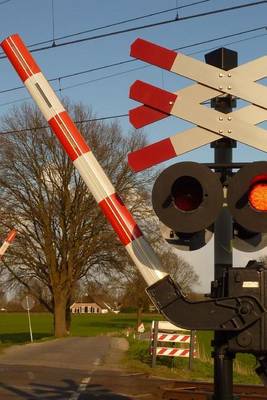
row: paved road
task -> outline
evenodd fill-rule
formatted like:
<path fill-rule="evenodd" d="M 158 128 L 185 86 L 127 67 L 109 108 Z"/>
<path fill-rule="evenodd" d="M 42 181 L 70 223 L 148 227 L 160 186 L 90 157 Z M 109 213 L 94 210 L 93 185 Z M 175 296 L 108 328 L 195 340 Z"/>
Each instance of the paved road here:
<path fill-rule="evenodd" d="M 127 343 L 125 339 L 120 339 L 103 336 L 89 338 L 69 338 L 9 348 L 0 358 L 0 400 L 34 400 L 38 399 L 49 400 L 116 400 L 139 399 L 151 400 L 158 399 L 158 388 L 159 382 L 140 374 L 132 374 L 120 370 L 120 360 L 127 348 Z"/>

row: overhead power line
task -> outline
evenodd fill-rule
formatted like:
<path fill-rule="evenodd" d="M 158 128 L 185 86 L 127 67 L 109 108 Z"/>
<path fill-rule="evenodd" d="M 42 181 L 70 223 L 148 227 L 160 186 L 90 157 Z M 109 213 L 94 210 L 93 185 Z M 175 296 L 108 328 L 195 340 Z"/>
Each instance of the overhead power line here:
<path fill-rule="evenodd" d="M 173 8 L 167 9 L 152 13 L 132 18 L 101 26 L 70 34 L 54 38 L 53 43 L 56 41 L 65 39 L 97 31 L 117 26 L 147 18 L 179 10 L 197 5 L 211 1 L 212 0 L 203 0 L 195 2 L 189 4 Z M 44 41 L 35 43 L 28 46 L 28 48 L 31 48 L 40 45 L 51 43 L 52 39 Z"/>
<path fill-rule="evenodd" d="M 152 27 L 165 25 L 170 23 L 179 22 L 187 20 L 216 14 L 231 11 L 245 8 L 259 5 L 267 3 L 267 0 L 258 1 L 236 6 L 234 6 L 196 14 L 188 16 L 176 18 L 158 22 L 148 24 L 116 31 L 97 35 L 65 42 L 61 43 L 53 43 L 52 45 L 40 47 L 32 50 L 32 52 L 37 52 L 47 50 L 52 48 L 56 48 L 73 44 L 76 44 L 84 42 L 98 39 L 117 35 L 134 31 L 144 29 L 152 28 Z M 0 59 L 6 58 L 6 56 L 1 56 Z"/>
<path fill-rule="evenodd" d="M 64 79 L 70 78 L 81 75 L 106 69 L 123 65 L 139 61 L 134 59 L 130 59 L 128 60 L 120 61 L 115 63 L 103 65 L 98 67 L 92 68 L 85 70 L 68 74 L 63 75 L 53 78 L 47 80 L 50 82 L 61 81 Z M 254 28 L 247 30 L 241 31 L 234 33 L 197 42 L 188 45 L 177 47 L 172 50 L 179 51 L 209 43 L 238 36 L 262 30 L 267 30 L 267 26 L 262 26 L 260 27 Z M 24 89 L 25 87 L 24 85 L 20 85 L 12 88 L 5 89 L 0 91 L 0 94 L 6 93 L 18 90 Z M 120 73 L 112 74 L 112 75 L 116 76 Z M 244 41 L 252 38 L 245 38 Z M 143 67 L 139 67 L 135 69 L 145 68 Z M 76 85 L 80 85 L 84 83 L 80 83 Z M 98 81 L 102 78 L 97 78 Z M 129 70 L 130 73 L 133 69 Z M 121 72 L 126 73 L 127 71 Z"/>
<path fill-rule="evenodd" d="M 51 11 L 52 27 L 52 45 L 54 45 L 55 41 L 55 27 L 54 12 L 54 0 L 51 0 Z"/>
<path fill-rule="evenodd" d="M 146 68 L 150 68 L 152 66 L 150 65 L 144 65 L 146 66 L 142 66 L 115 73 L 107 75 L 87 81 L 79 82 L 79 83 L 66 86 L 60 88 L 60 91 L 62 91 L 74 88 L 88 84 L 104 80 L 110 78 L 119 76 L 135 71 Z M 236 43 L 238 43 L 267 35 L 267 33 L 265 33 L 261 35 L 256 35 L 251 37 L 238 40 L 226 43 L 223 45 L 230 45 Z M 187 53 L 188 56 L 212 50 L 209 47 L 208 49 L 195 51 L 193 52 Z M 197 43 L 196 45 L 201 44 L 206 44 L 214 42 L 215 40 L 219 40 L 219 38 L 215 39 L 209 40 L 206 41 Z M 185 46 L 178 48 L 172 50 L 181 50 L 185 48 L 194 47 L 192 46 Z M 232 37 L 236 35 L 227 35 L 228 37 Z M 137 60 L 131 60 L 134 61 L 139 61 Z M 0 106 L 1 108 L 1 103 Z"/>
<path fill-rule="evenodd" d="M 148 68 L 152 67 L 149 65 L 145 65 L 147 66 L 142 66 L 115 73 L 106 75 L 98 78 L 92 79 L 88 81 L 84 81 L 76 84 L 60 87 L 60 89 L 53 89 L 57 92 L 60 92 L 71 89 L 86 85 L 92 83 L 100 81 L 111 78 L 116 77 L 142 69 Z M 255 36 L 226 43 L 223 45 L 230 45 L 250 40 L 264 36 L 267 36 L 267 33 L 259 35 L 255 35 Z M 11 105 L 17 103 L 24 101 L 32 100 L 33 99 L 30 96 L 0 104 L 0 107 Z M 192 52 L 186 55 L 192 55 L 209 51 L 210 51 L 215 48 L 213 47 L 209 47 L 211 48 L 208 48 Z M 25 88 L 25 86 L 21 86 L 21 88 Z"/>
<path fill-rule="evenodd" d="M 0 4 L 1 5 L 5 4 L 11 1 L 12 0 L 3 0 L 5 1 L 1 1 Z"/>
<path fill-rule="evenodd" d="M 96 118 L 88 119 L 73 121 L 77 124 L 79 124 L 93 122 L 107 120 L 128 117 L 128 113 L 124 113 L 126 114 L 121 114 Z M 9 134 L 20 133 L 34 131 L 51 128 L 49 125 L 44 125 L 36 128 L 25 128 L 16 130 L 4 131 L 0 131 L 0 135 Z"/>
<path fill-rule="evenodd" d="M 58 89 L 53 89 L 57 92 L 62 92 L 62 91 L 74 88 L 106 79 L 119 76 L 135 71 L 142 69 L 148 68 L 152 67 L 150 65 L 146 65 L 127 70 L 107 75 L 87 81 L 84 81 L 80 83 L 62 87 Z M 242 42 L 265 36 L 267 35 L 265 32 L 264 34 L 252 36 L 252 37 L 241 39 L 223 44 L 224 46 Z M 32 97 L 29 96 L 15 100 L 0 104 L 0 107 L 11 105 L 19 102 L 32 100 Z M 209 51 L 215 48 L 213 47 L 199 50 L 187 54 L 188 56 Z M 215 39 L 211 39 L 204 42 L 205 43 L 210 42 L 221 39 L 220 37 Z M 24 85 L 13 89 L 26 89 Z M 60 83 L 60 78 L 55 78 L 52 80 L 59 80 Z M 129 60 L 133 62 L 138 60 Z M 173 49 L 178 51 L 180 49 Z M 201 41 L 200 44 L 203 44 Z M 188 45 L 191 47 L 192 45 Z M 229 35 L 232 36 L 234 35 Z M 189 46 L 184 46 L 187 47 Z"/>

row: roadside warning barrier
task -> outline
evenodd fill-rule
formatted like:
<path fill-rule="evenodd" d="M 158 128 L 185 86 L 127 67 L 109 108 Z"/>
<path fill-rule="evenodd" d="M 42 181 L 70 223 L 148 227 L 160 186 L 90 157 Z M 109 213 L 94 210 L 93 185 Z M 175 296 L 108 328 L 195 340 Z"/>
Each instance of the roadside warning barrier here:
<path fill-rule="evenodd" d="M 156 357 L 159 356 L 180 357 L 189 358 L 189 367 L 191 370 L 192 364 L 192 360 L 197 356 L 195 348 L 196 340 L 195 331 L 187 330 L 176 326 L 172 324 L 167 321 L 152 321 L 151 332 L 151 341 L 152 363 L 152 367 L 155 367 L 156 363 Z M 177 345 L 174 347 L 170 347 L 162 346 L 162 343 L 174 343 Z"/>

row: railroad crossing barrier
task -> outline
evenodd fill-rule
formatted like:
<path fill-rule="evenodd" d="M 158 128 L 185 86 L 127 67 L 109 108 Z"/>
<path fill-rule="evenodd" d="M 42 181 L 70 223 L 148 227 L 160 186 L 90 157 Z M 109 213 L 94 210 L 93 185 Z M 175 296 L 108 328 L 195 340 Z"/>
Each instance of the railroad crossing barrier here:
<path fill-rule="evenodd" d="M 178 357 L 189 358 L 189 369 L 191 369 L 193 360 L 196 356 L 196 352 L 195 348 L 196 342 L 196 338 L 195 331 L 192 331 L 178 327 L 174 325 L 167 321 L 152 321 L 151 332 L 151 341 L 152 363 L 152 369 L 156 364 L 156 357 L 161 356 Z M 179 347 L 174 347 L 158 346 L 158 344 L 167 343 L 176 343 Z"/>

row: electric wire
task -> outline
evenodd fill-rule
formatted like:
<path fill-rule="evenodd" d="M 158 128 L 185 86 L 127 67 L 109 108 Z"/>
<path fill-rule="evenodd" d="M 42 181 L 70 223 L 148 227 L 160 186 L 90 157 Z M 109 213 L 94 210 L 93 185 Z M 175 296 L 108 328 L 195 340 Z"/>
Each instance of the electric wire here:
<path fill-rule="evenodd" d="M 109 75 L 86 82 L 78 83 L 80 84 L 64 87 L 54 91 L 57 92 L 69 89 L 74 87 L 83 85 L 88 83 L 92 83 L 99 80 L 106 79 L 123 74 L 145 68 L 149 68 L 151 66 L 141 66 L 136 68 L 129 70 L 116 73 Z M 100 121 L 128 117 L 127 113 L 123 114 L 120 114 L 109 116 L 83 120 L 74 122 L 78 123 L 86 123 L 96 121 Z M 0 132 L 0 135 L 5 134 L 10 134 L 23 132 L 27 132 L 32 130 L 32 128 L 23 128 L 25 129 L 6 131 Z M 30 97 L 16 100 L 8 103 L 0 104 L 0 107 L 13 104 L 19 102 L 23 101 L 32 100 L 32 97 L 28 96 Z M 239 41 L 230 42 L 224 45 L 228 45 L 234 43 L 241 42 L 253 39 L 254 37 L 249 38 L 241 39 L 237 40 Z M 201 50 L 190 53 L 189 55 L 198 54 L 196 53 L 212 50 L 210 49 Z M 37 130 L 51 128 L 47 125 L 36 128 L 34 129 Z M 264 34 L 255 36 L 255 38 L 262 36 L 266 36 L 267 34 Z M 207 42 L 210 42 L 221 38 L 212 39 Z M 25 88 L 23 85 L 21 88 Z M 57 77 L 53 80 L 58 79 Z M 230 36 L 235 36 L 236 34 Z"/>
<path fill-rule="evenodd" d="M 196 14 L 191 15 L 167 20 L 148 24 L 146 25 L 141 25 L 134 27 L 102 34 L 97 35 L 65 42 L 57 44 L 57 43 L 47 46 L 40 47 L 32 50 L 32 52 L 37 52 L 69 45 L 81 43 L 106 37 L 109 37 L 138 30 L 146 29 L 151 28 L 156 26 L 160 26 L 175 22 L 178 22 L 200 17 L 218 14 L 219 13 L 231 11 L 240 9 L 259 5 L 267 3 L 267 0 L 261 0 L 255 2 L 234 6 Z M 0 58 L 1 59 L 7 58 L 3 54 Z"/>
<path fill-rule="evenodd" d="M 54 91 L 59 92 L 87 84 L 117 76 L 128 73 L 138 70 L 146 68 L 150 68 L 152 66 L 142 66 L 125 71 L 120 72 L 108 75 L 104 77 L 97 78 L 86 82 L 82 82 L 78 84 L 67 86 Z M 80 123 L 94 121 L 113 119 L 118 118 L 122 118 L 128 116 L 128 114 L 120 114 L 111 116 L 92 119 L 80 121 L 76 121 L 76 123 Z M 29 97 L 12 101 L 7 103 L 0 104 L 0 108 L 1 107 L 5 106 L 24 101 L 31 101 L 33 97 Z M 259 37 L 267 35 L 267 33 L 261 35 L 257 35 L 253 37 L 242 39 L 235 41 L 226 43 L 223 45 L 228 45 L 236 43 L 242 42 L 253 39 Z M 25 129 L 27 128 L 19 130 L 2 132 L 0 134 L 2 134 L 25 132 L 32 130 L 33 129 Z M 195 51 L 187 55 L 193 55 L 205 51 L 209 51 L 214 48 L 207 48 L 209 49 Z M 43 126 L 37 129 L 49 128 L 49 126 Z M 219 38 L 213 39 L 208 42 L 210 42 L 214 40 L 218 40 Z M 209 101 L 202 103 L 209 103 Z M 25 88 L 23 85 L 21 88 Z M 175 49 L 178 50 L 180 49 Z"/>
<path fill-rule="evenodd" d="M 148 68 L 152 68 L 150 65 L 146 65 L 126 70 L 127 71 L 122 71 L 97 78 L 71 85 L 63 87 L 61 85 L 59 90 L 53 89 L 57 92 L 60 92 L 92 83 L 119 76 L 139 70 Z M 257 35 L 247 38 L 241 39 L 235 41 L 224 43 L 224 47 L 225 46 L 246 41 L 250 40 L 267 35 L 267 33 L 263 34 Z M 26 101 L 32 100 L 32 97 L 28 96 L 23 98 L 0 104 L 0 108 L 6 106 L 21 102 Z M 216 47 L 212 47 L 188 53 L 187 55 L 193 55 L 201 53 L 212 50 Z M 20 89 L 25 89 L 25 86 L 21 86 L 16 88 L 6 90 L 9 91 Z M 57 80 L 60 82 L 61 77 L 52 79 L 55 81 Z M 132 61 L 138 61 L 136 60 L 129 60 Z M 174 50 L 179 50 L 179 48 Z M 217 40 L 220 38 L 215 39 Z"/>
<path fill-rule="evenodd" d="M 121 118 L 128 117 L 129 114 L 127 113 L 123 114 L 121 114 L 108 116 L 95 118 L 80 120 L 74 121 L 76 124 L 80 124 L 92 122 L 102 121 L 106 120 L 115 119 Z M 52 128 L 48 125 L 45 125 L 34 128 L 26 128 L 15 130 L 4 131 L 0 131 L 0 135 L 19 133 L 34 131 L 45 129 L 50 129 Z"/>
<path fill-rule="evenodd" d="M 55 78 L 49 79 L 50 82 L 55 81 L 60 81 L 60 80 L 92 72 L 116 66 L 121 65 L 132 62 L 139 61 L 137 60 L 126 60 L 115 63 L 94 68 L 70 74 L 60 76 Z M 267 28 L 266 26 L 263 26 L 239 32 L 215 38 L 176 48 L 173 50 L 180 50 L 204 44 L 210 43 L 215 41 L 232 37 L 261 30 Z M 152 67 L 150 66 L 142 66 L 136 68 L 111 74 L 84 82 L 76 84 L 63 87 L 56 91 L 60 91 L 66 90 L 77 87 L 87 84 L 118 76 L 124 74 L 141 69 Z M 1 107 L 13 104 L 19 102 L 24 101 L 31 100 L 31 96 L 26 98 L 20 99 L 5 103 L 0 104 L 0 108 Z M 236 43 L 253 39 L 267 34 L 264 34 L 242 39 L 225 44 L 226 45 Z M 0 93 L 5 93 L 21 89 L 25 89 L 24 85 L 0 91 Z M 200 53 L 207 50 L 201 50 L 188 54 L 190 55 Z"/>
<path fill-rule="evenodd" d="M 51 14 L 52 20 L 52 45 L 56 44 L 55 43 L 55 28 L 54 13 L 54 0 L 51 0 L 51 10 L 52 16 Z"/>
<path fill-rule="evenodd" d="M 92 83 L 106 79 L 110 78 L 115 77 L 136 71 L 141 69 L 150 68 L 151 68 L 151 65 L 144 65 L 146 66 L 142 66 L 123 71 L 116 73 L 111 74 L 101 77 L 71 85 L 62 87 L 61 86 L 61 91 L 82 86 L 86 84 Z M 174 50 L 176 51 L 191 47 L 197 46 L 197 45 L 210 43 L 216 40 L 218 40 L 221 38 L 216 38 L 211 40 L 200 42 L 193 45 L 189 45 L 173 49 Z M 267 35 L 267 33 L 265 33 L 261 35 L 256 35 L 252 37 L 226 43 L 224 43 L 224 46 L 242 42 L 242 41 L 246 41 L 250 40 Z M 213 46 L 213 48 L 209 48 L 204 50 L 200 50 L 189 53 L 186 55 L 193 55 L 205 52 L 210 50 L 214 48 Z M 229 35 L 222 37 L 223 38 L 232 37 L 237 35 L 235 34 L 233 35 Z M 61 80 L 65 77 L 60 77 Z M 134 61 L 139 61 L 137 60 L 131 60 Z"/>
<path fill-rule="evenodd" d="M 229 42 L 224 43 L 223 46 L 229 46 L 233 44 L 241 43 L 247 41 L 259 38 L 265 36 L 267 36 L 267 33 L 262 33 L 264 34 L 255 35 L 251 37 L 237 40 Z M 203 49 L 196 51 L 193 52 L 188 55 L 193 55 L 209 51 L 216 49 L 216 47 L 212 46 L 214 47 L 211 47 Z"/>
<path fill-rule="evenodd" d="M 72 37 L 73 37 L 92 32 L 117 26 L 131 22 L 151 17 L 162 14 L 171 12 L 175 10 L 177 10 L 177 7 L 173 8 L 167 9 L 137 17 L 128 19 L 113 23 L 82 31 L 58 37 L 54 39 L 56 41 L 66 39 Z M 179 10 L 180 9 L 186 8 L 203 3 L 211 1 L 212 0 L 202 0 L 196 2 L 185 5 L 178 7 Z M 51 43 L 51 39 L 49 40 L 43 41 L 28 45 L 27 47 L 30 48 L 43 44 Z"/>
<path fill-rule="evenodd" d="M 130 59 L 122 61 L 105 65 L 81 71 L 63 75 L 53 78 L 47 80 L 50 82 L 54 82 L 65 79 L 102 70 L 127 64 L 139 61 L 135 59 Z M 263 26 L 254 28 L 247 30 L 238 32 L 231 34 L 218 37 L 201 41 L 191 44 L 172 49 L 178 51 L 184 50 L 189 48 L 211 43 L 217 41 L 250 33 L 262 30 L 264 29 L 267 30 L 267 26 Z M 11 88 L 5 89 L 0 91 L 0 94 L 6 93 L 18 90 L 25 89 L 25 85 L 22 85 Z M 259 36 L 254 36 L 247 38 L 243 39 L 243 41 L 250 40 Z M 200 50 L 190 54 L 196 54 L 207 50 Z M 145 67 L 137 67 L 139 68 L 129 70 L 129 72 L 140 69 Z M 239 40 L 234 42 L 223 44 L 226 45 L 240 42 Z M 103 79 L 107 79 L 104 76 Z M 82 85 L 80 83 L 76 85 Z M 266 35 L 265 33 L 261 36 Z M 124 71 L 123 74 L 127 71 Z M 146 66 L 147 67 L 151 66 Z"/>
<path fill-rule="evenodd" d="M 75 88 L 86 85 L 87 84 L 93 83 L 107 79 L 123 75 L 139 70 L 147 68 L 151 68 L 151 66 L 149 65 L 144 65 L 146 66 L 142 66 L 119 72 L 107 75 L 97 78 L 71 85 L 61 87 L 60 91 L 63 91 Z M 241 40 L 229 42 L 224 44 L 225 45 L 229 45 L 242 42 L 245 41 L 264 36 L 267 36 L 267 34 L 257 35 L 252 38 L 241 39 Z M 204 50 L 199 50 L 186 54 L 190 56 L 212 50 L 216 47 L 211 47 L 213 48 L 207 48 Z M 162 72 L 164 71 L 163 69 Z M 1 108 L 1 103 L 0 106 Z"/>
<path fill-rule="evenodd" d="M 1 5 L 5 4 L 11 1 L 12 0 L 3 0 L 5 1 L 1 1 L 0 4 Z"/>
<path fill-rule="evenodd" d="M 176 10 L 177 10 L 177 7 L 173 8 L 172 8 L 140 16 L 133 18 L 102 26 L 82 31 L 79 32 L 66 35 L 55 38 L 53 32 L 53 39 L 48 40 L 35 43 L 29 45 L 26 47 L 31 48 L 40 45 L 47 44 L 52 42 L 53 43 L 56 41 L 61 40 L 72 37 L 78 36 L 83 34 L 92 32 L 112 27 L 139 20 L 142 19 L 147 18 Z M 203 3 L 211 1 L 212 0 L 202 0 L 200 1 L 199 1 L 178 7 L 178 9 L 181 9 L 189 7 Z M 54 13 L 53 3 L 52 1 L 52 13 Z M 5 53 L 1 52 L 0 55 L 4 54 Z M 8 0 L 6 1 L 10 1 L 12 0 Z"/>

